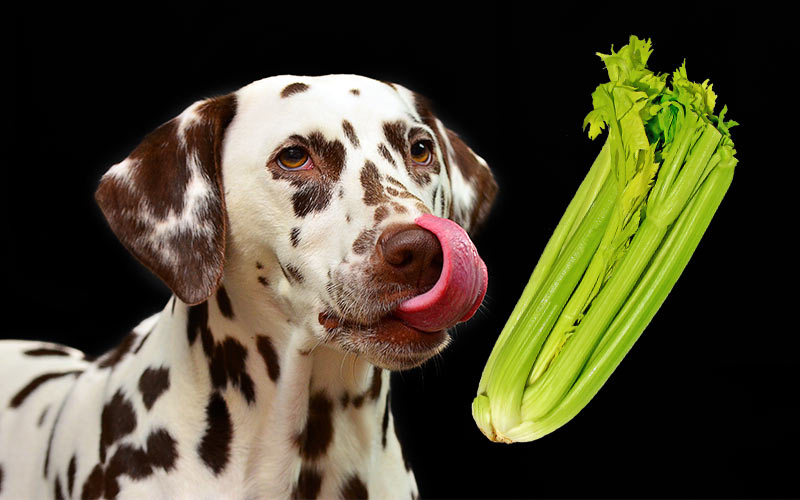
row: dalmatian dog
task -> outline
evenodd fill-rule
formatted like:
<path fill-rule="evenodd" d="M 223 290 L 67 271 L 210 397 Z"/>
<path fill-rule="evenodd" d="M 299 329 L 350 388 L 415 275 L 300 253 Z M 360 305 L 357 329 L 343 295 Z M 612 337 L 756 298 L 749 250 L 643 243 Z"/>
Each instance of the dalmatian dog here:
<path fill-rule="evenodd" d="M 425 99 L 401 86 L 351 75 L 317 77 L 282 76 L 259 80 L 231 94 L 198 102 L 148 135 L 126 159 L 108 169 L 95 196 L 112 230 L 131 253 L 168 285 L 174 294 L 160 313 L 143 321 L 110 352 L 94 360 L 69 347 L 47 343 L 9 340 L 0 342 L 0 499 L 82 498 L 93 499 L 416 498 L 419 491 L 396 436 L 389 401 L 389 371 L 416 367 L 448 345 L 448 329 L 473 315 L 486 290 L 486 269 L 468 235 L 484 220 L 498 188 L 486 163 L 433 115 Z"/>

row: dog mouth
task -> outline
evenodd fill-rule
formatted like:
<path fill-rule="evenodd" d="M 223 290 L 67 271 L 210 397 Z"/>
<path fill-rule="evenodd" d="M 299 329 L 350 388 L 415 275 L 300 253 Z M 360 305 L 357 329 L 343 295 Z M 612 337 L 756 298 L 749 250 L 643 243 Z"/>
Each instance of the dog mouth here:
<path fill-rule="evenodd" d="M 404 370 L 418 366 L 443 350 L 449 342 L 450 338 L 445 329 L 431 332 L 421 330 L 407 324 L 391 313 L 375 321 L 365 324 L 342 318 L 331 312 L 327 311 L 319 314 L 319 321 L 333 342 L 346 352 L 352 352 L 362 356 L 375 365 L 392 370 Z"/>

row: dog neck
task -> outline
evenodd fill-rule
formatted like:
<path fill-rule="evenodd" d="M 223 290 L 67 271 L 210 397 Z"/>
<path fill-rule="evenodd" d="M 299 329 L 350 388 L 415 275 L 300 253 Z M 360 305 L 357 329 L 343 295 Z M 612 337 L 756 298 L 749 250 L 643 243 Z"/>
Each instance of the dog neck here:
<path fill-rule="evenodd" d="M 389 373 L 353 355 L 347 355 L 322 344 L 309 342 L 309 325 L 290 321 L 291 315 L 284 314 L 277 300 L 266 300 L 263 293 L 257 309 L 246 287 L 226 287 L 224 282 L 216 294 L 201 304 L 190 306 L 173 297 L 142 344 L 141 360 L 158 359 L 154 351 L 159 351 L 173 374 L 171 391 L 194 395 L 152 408 L 168 416 L 204 421 L 205 432 L 195 451 L 214 477 L 230 485 L 225 490 L 269 497 L 341 495 L 343 488 L 368 489 L 371 495 L 415 486 L 394 432 L 389 409 Z M 147 368 L 132 360 L 125 369 L 141 372 Z"/>

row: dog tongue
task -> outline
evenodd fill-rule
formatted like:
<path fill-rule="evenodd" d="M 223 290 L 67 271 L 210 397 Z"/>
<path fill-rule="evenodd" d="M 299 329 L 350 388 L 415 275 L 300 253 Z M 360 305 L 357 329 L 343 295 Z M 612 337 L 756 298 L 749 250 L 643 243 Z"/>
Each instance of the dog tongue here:
<path fill-rule="evenodd" d="M 488 280 L 487 268 L 465 230 L 453 221 L 428 214 L 424 214 L 415 220 L 416 224 L 437 236 L 441 245 L 443 256 L 442 272 L 435 286 L 425 293 L 405 301 L 398 306 L 394 315 L 406 324 L 419 330 L 431 332 L 442 330 L 469 319 L 479 307 L 486 292 Z"/>

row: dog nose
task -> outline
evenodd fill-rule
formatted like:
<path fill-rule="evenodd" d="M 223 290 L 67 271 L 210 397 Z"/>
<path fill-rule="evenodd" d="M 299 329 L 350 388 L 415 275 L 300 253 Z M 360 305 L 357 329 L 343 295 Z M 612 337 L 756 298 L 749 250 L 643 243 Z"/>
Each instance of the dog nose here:
<path fill-rule="evenodd" d="M 443 261 L 443 254 L 439 240 L 433 233 L 414 224 L 391 226 L 384 231 L 378 239 L 377 246 L 385 281 L 412 286 L 423 292 L 433 287 L 441 276 Z"/>

